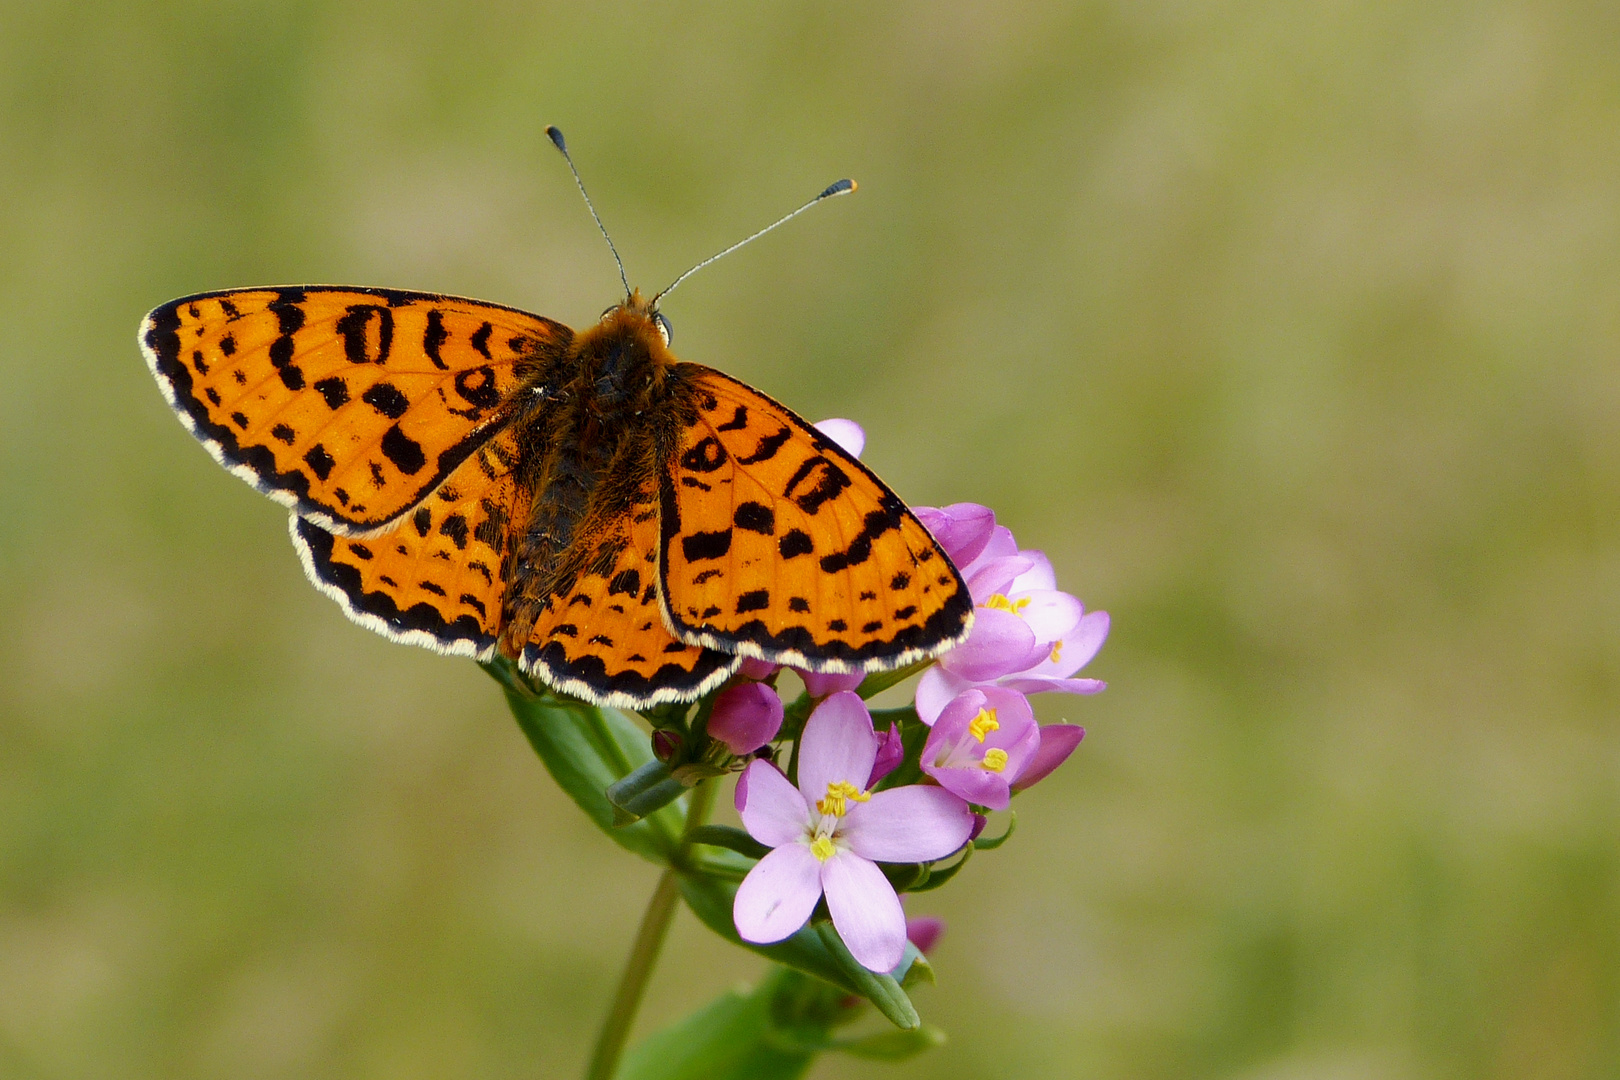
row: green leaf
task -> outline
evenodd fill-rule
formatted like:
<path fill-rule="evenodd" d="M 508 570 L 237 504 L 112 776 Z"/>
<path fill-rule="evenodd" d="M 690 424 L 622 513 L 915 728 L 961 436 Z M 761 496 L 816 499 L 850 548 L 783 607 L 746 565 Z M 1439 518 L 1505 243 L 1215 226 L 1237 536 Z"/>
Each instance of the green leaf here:
<path fill-rule="evenodd" d="M 1016 828 L 1017 818 L 1016 811 L 1009 811 L 1007 828 L 1000 836 L 992 838 L 979 837 L 971 843 L 975 850 L 994 850 L 1006 842 L 1013 834 Z"/>
<path fill-rule="evenodd" d="M 901 864 L 878 864 L 880 870 L 885 876 L 897 893 L 903 893 L 912 890 L 926 882 L 931 874 L 927 863 L 903 863 Z"/>
<path fill-rule="evenodd" d="M 808 1070 L 818 1050 L 794 1040 L 779 1038 L 771 1013 L 776 980 L 770 978 L 752 993 L 728 992 L 691 1016 L 646 1038 L 628 1053 L 616 1074 L 616 1080 L 797 1080 Z"/>
<path fill-rule="evenodd" d="M 649 760 L 608 787 L 605 794 L 614 811 L 614 826 L 622 829 L 678 799 L 688 788 L 681 780 L 674 777 L 666 763 L 655 760 Z"/>
<path fill-rule="evenodd" d="M 705 825 L 691 831 L 688 835 L 689 842 L 725 848 L 756 860 L 761 858 L 772 849 L 757 841 L 744 830 L 729 826 L 717 825 Z"/>
<path fill-rule="evenodd" d="M 812 923 L 784 941 L 764 946 L 742 941 L 731 917 L 737 882 L 702 873 L 701 864 L 693 864 L 680 874 L 680 890 L 690 909 L 711 930 L 732 943 L 789 968 L 812 975 L 851 993 L 867 998 L 899 1026 L 916 1027 L 917 1015 L 902 987 L 923 980 L 933 982 L 933 972 L 914 945 L 908 941 L 899 971 L 901 983 L 889 974 L 873 973 L 856 962 L 830 925 L 825 923 L 835 948 Z"/>
<path fill-rule="evenodd" d="M 818 934 L 808 926 L 788 939 L 771 945 L 757 945 L 743 941 L 737 933 L 732 916 L 736 884 L 694 871 L 681 873 L 680 887 L 682 895 L 695 915 L 714 932 L 734 944 L 754 952 L 785 966 L 817 977 L 838 986 L 849 993 L 861 993 L 837 960 L 832 957 Z"/>
<path fill-rule="evenodd" d="M 617 829 L 614 808 L 605 793 L 607 788 L 653 758 L 648 736 L 633 719 L 618 710 L 595 707 L 535 690 L 505 657 L 481 665 L 502 685 L 514 717 L 553 778 L 599 828 L 621 846 L 656 863 L 666 864 L 677 850 L 685 819 L 677 807 L 667 806 L 633 824 Z"/>
<path fill-rule="evenodd" d="M 907 989 L 920 984 L 934 985 L 936 981 L 935 973 L 930 963 L 912 943 L 908 941 L 907 946 L 906 961 L 903 961 L 904 974 L 899 980 L 902 987 Z"/>
<path fill-rule="evenodd" d="M 962 856 L 956 863 L 942 869 L 932 869 L 928 878 L 920 884 L 912 887 L 910 891 L 914 893 L 930 891 L 944 885 L 961 870 L 971 856 L 975 849 L 971 844 L 964 848 Z"/>
<path fill-rule="evenodd" d="M 859 1038 L 832 1041 L 826 1048 L 866 1059 L 890 1061 L 900 1061 L 944 1044 L 946 1036 L 942 1030 L 931 1025 L 923 1025 L 915 1029 L 887 1031 Z"/>
<path fill-rule="evenodd" d="M 865 1010 L 849 1004 L 846 992 L 798 971 L 776 966 L 753 991 L 731 990 L 696 1013 L 648 1037 L 628 1054 L 615 1080 L 792 1080 L 802 1075 L 819 1052 L 838 1051 L 873 1060 L 899 1061 L 944 1042 L 943 1032 L 927 1026 L 845 1039 L 833 1039 L 832 1030 L 859 1018 Z"/>
<path fill-rule="evenodd" d="M 828 951 L 856 987 L 856 991 L 866 998 L 898 1028 L 910 1030 L 920 1026 L 920 1018 L 905 991 L 891 975 L 873 972 L 861 965 L 851 954 L 831 923 L 825 922 L 814 925 Z"/>

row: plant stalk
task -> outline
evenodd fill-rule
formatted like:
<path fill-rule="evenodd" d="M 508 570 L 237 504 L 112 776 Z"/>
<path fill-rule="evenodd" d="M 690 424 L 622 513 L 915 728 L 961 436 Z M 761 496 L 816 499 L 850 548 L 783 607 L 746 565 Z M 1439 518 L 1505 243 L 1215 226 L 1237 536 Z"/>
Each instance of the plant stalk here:
<path fill-rule="evenodd" d="M 586 1074 L 586 1080 L 612 1080 L 673 917 L 678 895 L 678 867 L 684 862 L 689 844 L 684 835 L 680 848 L 661 876 L 646 909 L 607 1017 L 600 1031 Z M 712 779 L 701 783 L 691 791 L 685 828 L 685 836 L 705 822 L 714 802 L 717 786 Z"/>

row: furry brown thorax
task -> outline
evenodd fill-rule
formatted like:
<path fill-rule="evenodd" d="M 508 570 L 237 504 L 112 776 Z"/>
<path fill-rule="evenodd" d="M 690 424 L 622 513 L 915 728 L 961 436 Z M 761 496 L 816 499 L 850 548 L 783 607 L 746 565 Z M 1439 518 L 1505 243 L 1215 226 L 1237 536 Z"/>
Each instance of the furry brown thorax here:
<path fill-rule="evenodd" d="M 502 650 L 515 657 L 535 621 L 554 597 L 566 594 L 570 583 L 593 564 L 611 565 L 619 549 L 595 543 L 610 521 L 625 513 L 656 476 L 659 463 L 673 448 L 678 419 L 689 410 L 669 407 L 671 396 L 689 397 L 679 362 L 669 349 L 654 310 L 637 290 L 576 336 L 533 376 L 525 410 L 512 421 L 526 451 L 520 484 L 532 498 L 530 519 L 514 552 L 505 603 L 506 629 L 502 636 Z"/>

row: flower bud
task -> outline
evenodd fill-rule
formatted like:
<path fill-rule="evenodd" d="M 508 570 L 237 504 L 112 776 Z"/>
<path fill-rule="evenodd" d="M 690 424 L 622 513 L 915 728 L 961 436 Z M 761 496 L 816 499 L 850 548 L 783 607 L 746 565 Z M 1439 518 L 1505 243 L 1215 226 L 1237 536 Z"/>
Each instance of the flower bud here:
<path fill-rule="evenodd" d="M 738 757 L 750 754 L 774 739 L 783 722 L 784 708 L 780 698 L 771 687 L 759 682 L 745 682 L 731 687 L 719 695 L 708 721 L 707 731 L 711 737 L 725 744 Z"/>
<path fill-rule="evenodd" d="M 803 681 L 811 698 L 822 699 L 838 692 L 856 690 L 864 679 L 864 673 L 829 673 L 813 672 L 794 669 Z"/>
<path fill-rule="evenodd" d="M 767 661 L 754 658 L 744 658 L 738 670 L 739 674 L 748 679 L 756 681 L 763 681 L 769 678 L 779 670 L 780 665 Z"/>
<path fill-rule="evenodd" d="M 881 736 L 871 774 L 866 785 L 867 789 L 873 788 L 879 781 L 897 768 L 904 760 L 905 751 L 900 731 L 897 724 L 891 724 L 890 729 Z"/>
<path fill-rule="evenodd" d="M 942 918 L 935 916 L 909 916 L 906 921 L 906 933 L 909 941 L 925 954 L 931 950 L 945 931 L 946 925 Z"/>
<path fill-rule="evenodd" d="M 679 732 L 666 729 L 658 729 L 653 732 L 651 738 L 652 749 L 656 759 L 666 763 L 672 760 L 681 747 L 682 738 Z"/>

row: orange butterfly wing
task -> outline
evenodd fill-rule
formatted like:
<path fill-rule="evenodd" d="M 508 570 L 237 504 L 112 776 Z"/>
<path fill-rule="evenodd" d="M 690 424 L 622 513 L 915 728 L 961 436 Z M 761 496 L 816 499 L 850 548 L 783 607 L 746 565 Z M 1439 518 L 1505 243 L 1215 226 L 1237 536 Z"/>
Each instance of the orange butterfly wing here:
<path fill-rule="evenodd" d="M 666 702 L 691 701 L 723 682 L 740 665 L 741 657 L 680 641 L 665 626 L 658 600 L 659 513 L 655 483 L 644 483 L 627 512 L 582 526 L 579 550 L 584 556 L 582 565 L 565 570 L 563 587 L 536 620 L 520 659 L 523 667 L 558 690 L 602 705 L 638 709 Z"/>
<path fill-rule="evenodd" d="M 520 453 L 517 438 L 510 430 L 498 433 L 473 452 L 428 499 L 390 529 L 361 538 L 339 536 L 294 513 L 289 521 L 292 537 L 307 575 L 321 590 L 336 599 L 351 619 L 395 641 L 422 645 L 447 654 L 488 657 L 497 641 L 508 575 L 513 522 L 526 518 L 528 500 L 513 474 Z"/>
<path fill-rule="evenodd" d="M 383 528 L 424 499 L 505 420 L 503 404 L 526 375 L 553 362 L 565 349 L 573 333 L 563 325 L 518 310 L 462 298 L 370 288 L 287 287 L 205 293 L 172 301 L 148 314 L 139 337 L 150 367 L 180 419 L 221 463 L 278 501 L 333 533 L 358 536 Z"/>
<path fill-rule="evenodd" d="M 677 370 L 695 390 L 693 408 L 661 479 L 661 586 L 668 623 L 680 639 L 707 647 L 821 671 L 890 670 L 942 651 L 964 639 L 972 619 L 972 601 L 963 580 L 933 538 L 896 495 L 864 466 L 783 406 L 736 380 L 701 365 L 682 364 Z"/>

